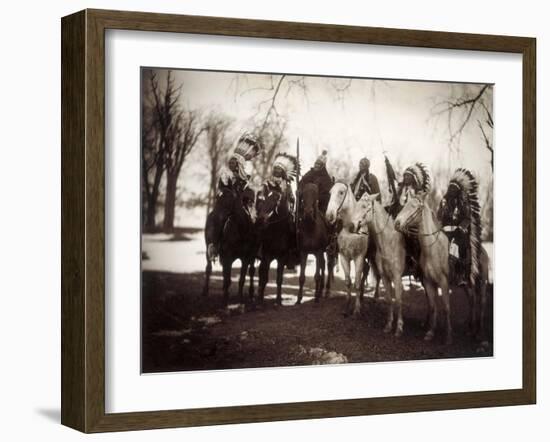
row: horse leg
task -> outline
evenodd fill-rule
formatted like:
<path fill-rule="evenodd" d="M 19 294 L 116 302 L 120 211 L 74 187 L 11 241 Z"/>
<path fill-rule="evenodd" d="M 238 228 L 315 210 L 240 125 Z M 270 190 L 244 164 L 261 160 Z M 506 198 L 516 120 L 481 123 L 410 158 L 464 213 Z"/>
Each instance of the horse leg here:
<path fill-rule="evenodd" d="M 340 257 L 341 265 L 344 272 L 345 278 L 345 283 L 347 291 L 347 296 L 346 305 L 344 313 L 345 316 L 349 315 L 351 308 L 351 303 L 352 297 L 351 292 L 351 288 L 352 282 L 351 284 L 350 267 L 350 260 L 343 256 Z"/>
<path fill-rule="evenodd" d="M 446 327 L 446 344 L 448 345 L 452 344 L 452 334 L 451 315 L 450 298 L 449 289 L 447 281 L 442 281 L 440 287 L 441 287 L 443 303 L 445 311 Z"/>
<path fill-rule="evenodd" d="M 302 300 L 303 294 L 303 288 L 305 281 L 305 271 L 307 259 L 307 253 L 303 252 L 300 252 L 300 265 L 299 286 L 298 296 L 297 299 L 296 304 L 300 304 Z"/>
<path fill-rule="evenodd" d="M 224 305 L 228 305 L 229 295 L 229 289 L 231 282 L 231 275 L 232 259 L 225 259 L 222 265 L 223 279 L 223 299 Z"/>
<path fill-rule="evenodd" d="M 429 328 L 425 335 L 424 340 L 427 341 L 431 341 L 435 334 L 435 329 L 437 325 L 437 319 L 436 296 L 436 290 L 437 290 L 432 281 L 424 280 L 424 286 L 425 290 L 428 301 L 428 324 Z"/>
<path fill-rule="evenodd" d="M 467 323 L 468 332 L 471 336 L 475 336 L 476 334 L 477 319 L 476 318 L 477 309 L 476 288 L 469 285 L 464 288 L 465 292 L 466 292 L 469 304 L 469 313 Z"/>
<path fill-rule="evenodd" d="M 262 259 L 259 269 L 259 300 L 262 304 L 264 300 L 264 295 L 265 289 L 268 279 L 270 260 L 266 259 Z"/>
<path fill-rule="evenodd" d="M 324 289 L 325 279 L 325 260 L 323 252 L 317 253 L 316 260 L 316 266 L 319 272 L 318 281 L 316 281 L 316 292 L 315 297 L 316 303 L 320 299 Z M 317 275 L 317 270 L 316 273 Z"/>
<path fill-rule="evenodd" d="M 255 265 L 255 260 L 253 257 L 252 259 L 249 263 L 249 300 L 252 301 L 254 297 L 254 285 Z"/>
<path fill-rule="evenodd" d="M 360 286 L 360 290 L 359 294 L 361 302 L 362 302 L 364 298 L 365 288 L 368 284 L 368 275 L 371 268 L 368 262 L 369 261 L 364 260 L 363 263 L 363 268 L 361 273 L 360 282 L 361 280 Z"/>
<path fill-rule="evenodd" d="M 276 278 L 277 285 L 277 289 L 276 304 L 278 305 L 282 305 L 282 286 L 283 278 L 285 263 L 283 259 L 279 260 L 277 260 L 277 280 Z"/>
<path fill-rule="evenodd" d="M 202 296 L 207 296 L 209 293 L 209 287 L 210 279 L 212 271 L 212 263 L 210 259 L 207 259 L 207 263 L 205 271 L 205 280 L 202 294 L 204 295 Z"/>
<path fill-rule="evenodd" d="M 327 253 L 326 264 L 327 276 L 326 280 L 325 293 L 325 297 L 329 297 L 330 293 L 332 280 L 334 275 L 333 273 L 334 269 L 334 257 Z"/>
<path fill-rule="evenodd" d="M 361 296 L 363 284 L 363 275 L 364 257 L 360 257 L 355 259 L 355 281 L 354 279 L 355 287 L 355 305 L 353 311 L 353 316 L 359 315 L 361 311 L 361 304 L 362 298 Z"/>
<path fill-rule="evenodd" d="M 485 279 L 482 279 L 479 285 L 479 295 L 480 305 L 479 322 L 479 326 L 477 336 L 478 340 L 483 344 L 488 344 L 485 329 L 485 317 L 487 305 L 487 283 Z"/>
<path fill-rule="evenodd" d="M 246 278 L 248 263 L 248 261 L 244 259 L 241 259 L 241 264 L 240 275 L 239 279 L 238 286 L 239 304 L 243 304 L 244 301 L 243 296 L 243 291 L 244 285 Z"/>
<path fill-rule="evenodd" d="M 382 277 L 384 284 L 384 293 L 385 301 L 387 305 L 387 317 L 386 324 L 384 328 L 384 333 L 390 333 L 393 327 L 394 313 L 393 305 L 392 300 L 393 290 L 392 285 L 390 280 L 387 276 L 383 275 Z"/>
<path fill-rule="evenodd" d="M 395 297 L 397 313 L 397 321 L 395 333 L 396 338 L 402 336 L 404 323 L 402 313 L 402 297 L 403 287 L 402 283 L 401 276 L 397 276 L 399 277 L 394 278 L 393 286 Z"/>
<path fill-rule="evenodd" d="M 429 327 L 431 315 L 431 303 L 429 295 L 425 284 L 423 280 L 421 282 L 425 294 L 426 300 L 426 317 L 423 323 L 421 324 L 422 328 Z M 411 287 L 411 283 L 409 283 L 409 287 Z"/>

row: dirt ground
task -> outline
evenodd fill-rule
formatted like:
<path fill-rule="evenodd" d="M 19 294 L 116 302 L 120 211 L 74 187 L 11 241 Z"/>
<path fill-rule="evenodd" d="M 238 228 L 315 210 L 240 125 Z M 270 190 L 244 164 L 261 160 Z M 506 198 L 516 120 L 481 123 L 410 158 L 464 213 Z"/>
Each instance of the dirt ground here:
<path fill-rule="evenodd" d="M 243 309 L 237 304 L 237 270 L 234 270 L 229 307 L 224 309 L 222 301 L 220 272 L 214 272 L 209 296 L 202 297 L 203 273 L 175 273 L 144 271 L 142 283 L 142 373 L 196 370 L 288 366 L 335 363 L 345 363 L 492 356 L 492 293 L 489 291 L 488 316 L 489 346 L 483 350 L 467 333 L 466 323 L 468 302 L 462 289 L 451 295 L 451 301 L 454 343 L 445 346 L 442 322 L 442 306 L 439 298 L 439 326 L 433 342 L 425 342 L 423 324 L 426 314 L 426 301 L 422 288 L 404 281 L 404 335 L 399 338 L 383 333 L 387 308 L 385 302 L 372 298 L 372 289 L 367 292 L 361 315 L 357 317 L 347 317 L 343 315 L 345 305 L 344 286 L 342 280 L 335 280 L 332 297 L 322 298 L 319 304 L 310 301 L 294 306 L 298 282 L 297 274 L 290 272 L 285 273 L 282 307 L 274 304 L 275 288 L 271 283 L 266 290 L 267 298 L 263 305 L 247 304 Z M 315 286 L 309 277 L 306 281 L 307 288 Z M 273 269 L 269 278 L 273 283 Z"/>

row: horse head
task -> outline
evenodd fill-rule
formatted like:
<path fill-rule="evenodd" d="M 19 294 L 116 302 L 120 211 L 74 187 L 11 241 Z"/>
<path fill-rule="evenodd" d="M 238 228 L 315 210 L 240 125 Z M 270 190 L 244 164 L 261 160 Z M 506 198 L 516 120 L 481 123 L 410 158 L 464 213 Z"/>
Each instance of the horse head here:
<path fill-rule="evenodd" d="M 359 233 L 367 233 L 368 225 L 374 221 L 376 199 L 379 194 L 369 195 L 365 193 L 362 197 L 356 204 L 355 208 L 351 216 L 351 225 L 350 230 Z"/>
<path fill-rule="evenodd" d="M 338 219 L 342 220 L 342 214 L 349 211 L 353 197 L 352 193 L 348 185 L 342 182 L 336 182 L 332 187 L 330 191 L 330 198 L 326 213 L 326 218 L 329 223 L 334 224 Z"/>
<path fill-rule="evenodd" d="M 406 233 L 418 228 L 420 222 L 422 218 L 422 214 L 425 204 L 426 192 L 418 192 L 416 195 L 409 197 L 406 203 L 397 216 L 395 222 L 395 229 L 402 233 Z"/>
<path fill-rule="evenodd" d="M 318 186 L 313 183 L 308 183 L 303 186 L 300 192 L 300 197 L 302 213 L 305 221 L 312 222 L 316 220 L 318 212 L 319 195 Z"/>
<path fill-rule="evenodd" d="M 256 208 L 257 224 L 261 227 L 271 223 L 286 214 L 284 213 L 285 199 L 282 192 L 278 190 L 265 187 L 263 191 L 260 192 L 256 200 Z"/>
<path fill-rule="evenodd" d="M 247 217 L 253 224 L 256 222 L 257 216 L 255 204 L 256 198 L 256 194 L 254 190 L 250 188 L 246 188 L 241 194 L 241 205 Z"/>

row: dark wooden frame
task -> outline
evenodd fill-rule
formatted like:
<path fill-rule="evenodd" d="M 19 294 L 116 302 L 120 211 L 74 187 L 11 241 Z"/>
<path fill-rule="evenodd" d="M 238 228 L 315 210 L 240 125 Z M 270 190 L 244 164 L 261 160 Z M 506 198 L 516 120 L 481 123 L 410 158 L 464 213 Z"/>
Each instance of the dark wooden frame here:
<path fill-rule="evenodd" d="M 97 432 L 315 418 L 528 404 L 535 404 L 536 396 L 536 95 L 536 40 L 532 38 L 331 25 L 99 10 L 87 10 L 62 18 L 62 361 L 62 423 L 84 432 Z M 104 261 L 105 239 L 105 163 L 105 88 L 105 29 L 153 31 L 367 44 L 502 52 L 523 54 L 523 386 L 519 389 L 293 403 L 109 414 L 105 414 L 105 338 Z"/>

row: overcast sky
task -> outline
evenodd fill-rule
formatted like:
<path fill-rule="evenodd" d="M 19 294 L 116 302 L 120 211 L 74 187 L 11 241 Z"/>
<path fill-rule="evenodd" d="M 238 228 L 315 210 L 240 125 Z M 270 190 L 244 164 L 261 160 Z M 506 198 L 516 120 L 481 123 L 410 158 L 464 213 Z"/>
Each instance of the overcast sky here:
<path fill-rule="evenodd" d="M 462 93 L 466 89 L 472 91 L 479 90 L 480 86 L 445 83 L 392 80 L 353 79 L 353 80 L 316 77 L 305 77 L 306 94 L 300 86 L 292 83 L 302 77 L 285 76 L 275 102 L 278 114 L 287 121 L 287 142 L 293 151 L 299 136 L 303 170 L 307 170 L 322 149 L 327 149 L 330 157 L 327 166 L 330 173 L 331 159 L 338 158 L 348 161 L 351 168 L 356 171 L 358 160 L 364 156 L 370 157 L 372 172 L 384 176 L 384 150 L 395 165 L 403 167 L 420 160 L 433 169 L 467 167 L 479 176 L 483 186 L 491 175 L 490 158 L 477 122 L 483 115 L 474 113 L 470 124 L 466 126 L 457 146 L 459 150 L 449 155 L 449 123 L 447 114 L 437 115 L 437 104 Z M 188 109 L 215 110 L 233 117 L 242 131 L 253 129 L 254 121 L 262 121 L 270 104 L 268 101 L 281 75 L 250 74 L 173 70 L 176 85 L 183 83 L 182 101 Z M 188 179 L 205 172 L 198 166 L 201 154 L 197 151 L 184 168 L 182 180 L 189 183 Z M 487 104 L 492 112 L 493 87 L 486 92 Z M 450 124 L 456 129 L 459 125 L 458 116 Z M 158 70 L 162 82 L 167 70 Z"/>

